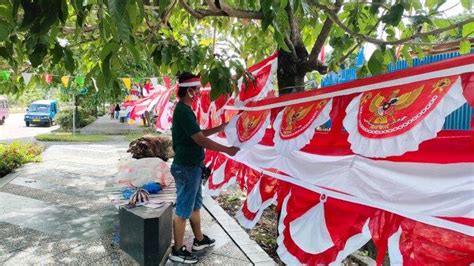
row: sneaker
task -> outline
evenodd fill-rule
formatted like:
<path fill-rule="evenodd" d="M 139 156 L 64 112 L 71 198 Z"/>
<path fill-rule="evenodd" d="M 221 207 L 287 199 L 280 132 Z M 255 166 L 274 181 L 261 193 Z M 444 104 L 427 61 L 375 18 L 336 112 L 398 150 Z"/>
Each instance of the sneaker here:
<path fill-rule="evenodd" d="M 203 239 L 200 241 L 198 241 L 195 237 L 194 239 L 192 249 L 194 251 L 199 251 L 209 247 L 211 247 L 215 245 L 215 240 L 210 238 L 207 235 L 203 235 Z"/>
<path fill-rule="evenodd" d="M 174 262 L 186 264 L 193 264 L 198 262 L 198 260 L 196 256 L 195 256 L 190 252 L 186 250 L 186 246 L 183 245 L 180 249 L 176 250 L 175 250 L 173 246 L 170 256 L 169 254 L 169 259 Z"/>

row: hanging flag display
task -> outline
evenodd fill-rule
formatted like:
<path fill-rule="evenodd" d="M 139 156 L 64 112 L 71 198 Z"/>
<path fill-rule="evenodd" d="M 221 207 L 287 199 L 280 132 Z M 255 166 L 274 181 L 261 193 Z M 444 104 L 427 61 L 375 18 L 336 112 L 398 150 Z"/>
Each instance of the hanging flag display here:
<path fill-rule="evenodd" d="M 61 81 L 64 87 L 67 88 L 68 88 L 69 82 L 69 76 L 62 76 L 61 79 Z"/>
<path fill-rule="evenodd" d="M 234 157 L 216 152 L 206 152 L 205 163 L 212 169 L 205 190 L 216 196 L 225 188 L 234 183 L 247 192 L 247 197 L 237 215 L 238 220 L 246 229 L 255 226 L 265 208 L 275 203 L 280 213 L 278 228 L 278 254 L 284 263 L 290 265 L 338 265 L 349 255 L 372 240 L 377 248 L 377 263 L 381 264 L 387 252 L 393 265 L 416 265 L 439 264 L 468 265 L 474 261 L 474 174 L 474 130 L 450 131 L 442 129 L 447 116 L 464 104 L 474 102 L 474 54 L 314 90 L 273 98 L 245 101 L 226 101 L 227 109 L 237 113 L 230 121 L 223 135 L 212 136 L 213 140 L 224 145 L 242 148 Z M 332 121 L 330 128 L 320 128 L 328 121 Z"/>
<path fill-rule="evenodd" d="M 122 78 L 122 81 L 127 90 L 131 90 L 131 79 L 129 78 Z"/>
<path fill-rule="evenodd" d="M 237 98 L 238 102 L 235 105 L 239 105 L 247 102 L 259 100 L 267 97 L 268 93 L 273 89 L 273 76 L 276 72 L 277 67 L 278 63 L 278 53 L 274 53 L 273 55 L 262 61 L 248 68 L 247 70 L 252 76 L 250 77 L 246 76 L 241 78 L 238 83 L 238 87 L 240 88 L 238 97 Z M 244 83 L 244 78 L 246 79 Z"/>
<path fill-rule="evenodd" d="M 22 73 L 23 80 L 25 85 L 28 85 L 31 80 L 31 79 L 33 75 L 33 73 L 29 73 L 26 72 Z"/>

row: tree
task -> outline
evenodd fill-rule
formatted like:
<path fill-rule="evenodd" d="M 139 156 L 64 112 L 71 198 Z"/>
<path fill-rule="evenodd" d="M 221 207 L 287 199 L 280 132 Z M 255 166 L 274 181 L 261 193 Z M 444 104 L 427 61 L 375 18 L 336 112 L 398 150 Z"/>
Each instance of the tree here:
<path fill-rule="evenodd" d="M 423 49 L 435 44 L 438 34 L 467 37 L 473 34 L 474 16 L 467 16 L 461 20 L 444 18 L 441 8 L 445 1 L 395 0 L 358 1 L 326 0 L 203 0 L 197 1 L 177 0 L 0 0 L 0 65 L 9 67 L 18 77 L 23 70 L 51 71 L 57 74 L 83 75 L 88 78 L 95 77 L 100 88 L 106 88 L 106 94 L 110 97 L 120 97 L 121 86 L 118 78 L 128 75 L 143 77 L 155 76 L 159 73 L 173 75 L 183 70 L 201 71 L 204 83 L 209 81 L 213 89 L 212 97 L 231 92 L 235 87 L 233 76 L 245 75 L 244 66 L 259 60 L 279 49 L 278 85 L 282 92 L 297 91 L 303 88 L 305 76 L 316 71 L 322 73 L 344 67 L 346 59 L 357 52 L 358 47 L 368 42 L 376 44 L 378 48 L 361 70 L 364 74 L 376 74 L 382 71 L 388 63 L 395 60 L 395 50 L 402 45 L 402 57 L 411 57 L 411 52 L 423 57 Z M 329 44 L 333 50 L 327 66 L 318 61 L 318 56 L 323 46 Z M 2 90 L 20 92 L 26 88 L 18 82 L 12 82 Z M 471 13 L 471 1 L 462 0 L 462 6 Z"/>

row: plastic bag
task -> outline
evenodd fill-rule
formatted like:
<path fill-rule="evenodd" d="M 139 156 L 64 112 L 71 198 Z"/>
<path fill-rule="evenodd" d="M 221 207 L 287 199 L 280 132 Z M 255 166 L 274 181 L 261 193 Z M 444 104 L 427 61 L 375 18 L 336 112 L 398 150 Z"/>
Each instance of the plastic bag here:
<path fill-rule="evenodd" d="M 119 161 L 117 167 L 118 173 L 116 177 L 118 183 L 124 186 L 128 186 L 141 187 L 146 184 L 151 182 L 155 182 L 160 183 L 161 187 L 166 187 L 171 182 L 172 178 L 168 164 L 159 158 L 148 158 L 136 159 L 128 158 L 124 158 Z"/>

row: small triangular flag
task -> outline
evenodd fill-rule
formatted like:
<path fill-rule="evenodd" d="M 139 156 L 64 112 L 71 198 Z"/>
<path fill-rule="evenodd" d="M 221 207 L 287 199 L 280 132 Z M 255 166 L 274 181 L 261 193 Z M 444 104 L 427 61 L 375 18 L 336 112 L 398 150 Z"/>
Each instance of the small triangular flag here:
<path fill-rule="evenodd" d="M 128 90 L 132 89 L 131 88 L 131 79 L 129 78 L 122 78 L 122 80 L 124 84 L 124 85 L 127 89 Z"/>
<path fill-rule="evenodd" d="M 81 87 L 83 87 L 85 83 L 85 77 L 81 76 L 77 76 L 75 79 L 76 84 L 80 86 Z"/>
<path fill-rule="evenodd" d="M 7 81 L 10 77 L 10 72 L 6 71 L 1 71 L 0 74 L 0 81 Z"/>
<path fill-rule="evenodd" d="M 67 88 L 69 84 L 69 76 L 62 76 L 61 79 L 61 81 L 65 88 Z"/>
<path fill-rule="evenodd" d="M 133 78 L 133 82 L 136 83 L 138 83 L 142 80 L 139 78 Z"/>
<path fill-rule="evenodd" d="M 26 73 L 22 73 L 22 75 L 25 85 L 28 85 L 32 77 L 33 73 L 28 73 L 24 72 Z"/>
<path fill-rule="evenodd" d="M 50 74 L 45 74 L 44 76 L 44 80 L 49 84 L 51 84 L 53 80 L 53 76 Z"/>

